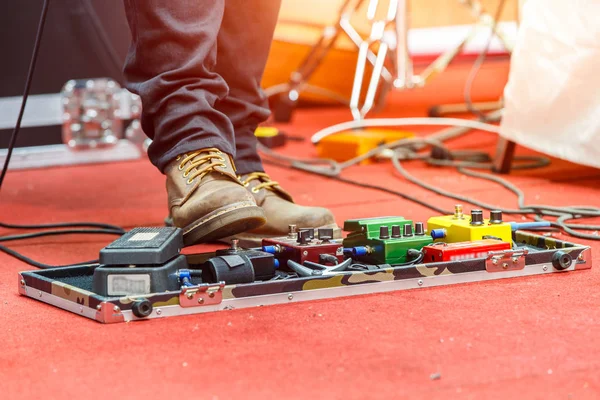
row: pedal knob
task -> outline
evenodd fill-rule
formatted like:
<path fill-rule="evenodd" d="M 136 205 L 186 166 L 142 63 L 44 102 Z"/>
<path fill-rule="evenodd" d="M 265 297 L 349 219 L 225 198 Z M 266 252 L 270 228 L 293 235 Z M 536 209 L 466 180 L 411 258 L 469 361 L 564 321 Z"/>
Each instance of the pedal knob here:
<path fill-rule="evenodd" d="M 403 236 L 406 237 L 412 237 L 413 235 L 413 228 L 411 224 L 405 224 L 404 227 Z"/>
<path fill-rule="evenodd" d="M 472 210 L 471 213 L 471 225 L 483 225 L 484 223 L 483 216 L 483 212 L 480 210 Z"/>
<path fill-rule="evenodd" d="M 323 241 L 324 242 L 328 242 L 333 239 L 333 228 L 319 228 L 318 230 L 318 234 L 319 240 Z"/>
<path fill-rule="evenodd" d="M 490 212 L 490 223 L 493 224 L 499 224 L 503 222 L 503 215 L 502 211 L 496 210 L 494 210 Z"/>
<path fill-rule="evenodd" d="M 380 229 L 379 238 L 382 239 L 389 239 L 390 237 L 389 232 L 389 228 L 386 226 L 381 226 Z"/>
<path fill-rule="evenodd" d="M 307 244 L 311 241 L 311 232 L 308 230 L 302 230 L 298 232 L 297 237 L 297 242 L 302 245 Z"/>
<path fill-rule="evenodd" d="M 400 226 L 398 225 L 393 225 L 392 228 L 392 238 L 399 238 L 401 237 L 401 233 Z"/>
<path fill-rule="evenodd" d="M 422 222 L 417 222 L 418 223 L 415 223 L 414 232 L 416 236 L 422 236 L 426 233 L 424 231 L 424 226 Z"/>

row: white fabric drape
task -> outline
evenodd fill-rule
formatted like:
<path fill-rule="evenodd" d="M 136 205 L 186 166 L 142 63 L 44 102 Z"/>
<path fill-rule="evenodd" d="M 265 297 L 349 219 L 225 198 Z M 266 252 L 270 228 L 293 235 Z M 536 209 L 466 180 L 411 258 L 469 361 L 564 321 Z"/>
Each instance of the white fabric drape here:
<path fill-rule="evenodd" d="M 515 142 L 538 151 L 577 163 L 600 167 L 600 0 L 529 0 L 523 5 L 517 43 L 512 56 L 509 79 L 505 91 L 505 111 L 501 125 L 501 135 Z"/>

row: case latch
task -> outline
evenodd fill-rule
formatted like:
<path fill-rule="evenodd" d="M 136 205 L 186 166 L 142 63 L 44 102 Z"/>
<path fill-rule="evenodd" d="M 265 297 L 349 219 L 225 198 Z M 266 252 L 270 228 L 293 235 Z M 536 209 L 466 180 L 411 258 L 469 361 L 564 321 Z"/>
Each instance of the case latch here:
<path fill-rule="evenodd" d="M 186 286 L 182 288 L 179 298 L 181 308 L 182 307 L 194 307 L 218 304 L 222 302 L 223 289 L 225 285 L 225 282 L 221 282 L 216 284 L 203 284 L 192 286 Z"/>
<path fill-rule="evenodd" d="M 525 266 L 525 258 L 528 253 L 528 249 L 517 249 L 519 250 L 490 251 L 486 260 L 486 268 L 487 272 L 496 272 L 522 270 Z"/>

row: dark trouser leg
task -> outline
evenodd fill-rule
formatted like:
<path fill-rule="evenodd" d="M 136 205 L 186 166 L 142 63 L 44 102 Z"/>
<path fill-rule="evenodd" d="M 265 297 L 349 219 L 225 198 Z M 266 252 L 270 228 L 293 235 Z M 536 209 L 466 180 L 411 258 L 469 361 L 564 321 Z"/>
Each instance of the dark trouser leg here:
<path fill-rule="evenodd" d="M 254 133 L 257 126 L 270 116 L 267 99 L 260 86 L 270 47 L 279 11 L 281 0 L 226 0 L 224 16 L 218 38 L 216 72 L 225 79 L 229 87 L 229 96 L 216 102 L 216 109 L 228 116 L 234 126 L 236 150 L 235 162 L 238 174 L 242 175 L 252 172 L 264 172 L 263 166 L 256 149 L 256 140 Z"/>
<path fill-rule="evenodd" d="M 150 160 L 162 171 L 169 162 L 179 154 L 204 148 L 215 147 L 235 157 L 234 132 L 232 123 L 225 113 L 215 108 L 215 104 L 226 97 L 228 93 L 227 82 L 214 70 L 217 59 L 217 40 L 227 1 L 227 8 L 232 0 L 125 0 L 126 11 L 132 35 L 132 43 L 125 67 L 126 87 L 141 96 L 143 109 L 142 128 L 153 141 L 148 151 Z M 247 0 L 239 5 L 253 2 Z"/>

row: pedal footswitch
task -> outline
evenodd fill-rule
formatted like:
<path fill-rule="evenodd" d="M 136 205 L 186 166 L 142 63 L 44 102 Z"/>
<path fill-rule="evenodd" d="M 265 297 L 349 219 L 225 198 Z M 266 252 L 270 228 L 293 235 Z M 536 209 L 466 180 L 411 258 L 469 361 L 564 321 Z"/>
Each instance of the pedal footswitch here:
<path fill-rule="evenodd" d="M 183 246 L 182 229 L 171 227 L 162 227 L 158 228 L 144 227 L 140 227 L 131 230 L 104 248 L 100 252 L 100 264 L 109 265 L 135 265 L 152 264 L 154 265 L 163 264 L 177 256 L 180 252 Z"/>

